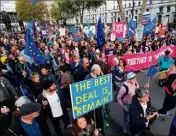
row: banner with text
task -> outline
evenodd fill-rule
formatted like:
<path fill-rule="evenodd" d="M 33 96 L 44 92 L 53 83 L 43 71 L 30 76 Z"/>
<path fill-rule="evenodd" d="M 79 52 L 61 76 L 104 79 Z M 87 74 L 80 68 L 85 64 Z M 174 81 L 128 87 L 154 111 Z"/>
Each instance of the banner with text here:
<path fill-rule="evenodd" d="M 71 84 L 70 87 L 70 92 L 71 96 L 72 106 L 73 115 L 74 119 L 79 117 L 87 113 L 112 101 L 113 100 L 112 89 L 112 74 L 109 74 L 95 78 L 90 79 L 83 81 Z"/>
<path fill-rule="evenodd" d="M 157 65 L 157 60 L 158 60 L 160 56 L 164 55 L 164 53 L 167 49 L 168 50 L 172 53 L 169 55 L 173 58 L 176 58 L 176 47 L 170 47 L 166 46 L 159 49 L 159 50 L 146 53 L 136 54 L 123 55 L 123 57 L 126 61 L 127 62 L 126 71 L 130 71 L 131 70 L 136 71 L 141 70 L 147 68 L 148 68 L 153 64 Z"/>
<path fill-rule="evenodd" d="M 164 55 L 164 53 L 167 49 L 168 50 L 172 53 L 170 55 L 172 58 L 176 58 L 176 47 L 166 46 L 159 49 L 159 50 L 146 53 L 139 53 L 135 54 L 123 55 L 122 57 L 127 63 L 126 68 L 125 66 L 125 71 L 132 71 L 130 70 L 135 71 L 141 70 L 143 69 L 148 68 L 153 64 L 157 65 L 157 61 L 160 56 Z M 116 61 L 114 61 L 116 57 L 115 55 L 110 55 L 112 56 L 108 56 L 108 64 L 109 68 L 113 68 L 112 67 L 117 65 L 119 63 Z"/>
<path fill-rule="evenodd" d="M 116 35 L 116 38 L 121 38 L 125 37 L 125 29 L 126 31 L 125 27 L 126 27 L 124 22 L 116 22 L 112 23 L 112 33 Z"/>

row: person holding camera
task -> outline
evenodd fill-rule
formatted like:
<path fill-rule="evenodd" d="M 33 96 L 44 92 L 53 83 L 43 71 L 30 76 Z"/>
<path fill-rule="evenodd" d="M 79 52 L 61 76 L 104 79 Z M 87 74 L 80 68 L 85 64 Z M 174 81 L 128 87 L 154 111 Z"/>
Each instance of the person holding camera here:
<path fill-rule="evenodd" d="M 131 134 L 135 136 L 136 135 L 141 131 L 144 130 L 149 130 L 150 125 L 151 121 L 157 117 L 158 116 L 156 111 L 152 108 L 150 103 L 149 101 L 150 97 L 149 92 L 146 88 L 142 87 L 140 87 L 136 89 L 135 94 L 133 97 L 133 99 L 129 109 L 130 124 L 130 128 Z"/>

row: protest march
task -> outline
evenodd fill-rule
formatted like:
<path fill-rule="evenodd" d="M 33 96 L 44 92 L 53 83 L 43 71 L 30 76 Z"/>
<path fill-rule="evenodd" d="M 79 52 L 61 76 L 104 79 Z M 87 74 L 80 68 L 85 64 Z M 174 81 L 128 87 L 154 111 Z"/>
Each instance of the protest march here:
<path fill-rule="evenodd" d="M 17 32 L 6 30 L 0 32 L 0 136 L 117 136 L 157 136 L 154 132 L 155 126 L 160 126 L 160 130 L 167 128 L 167 136 L 176 136 L 176 36 L 175 29 L 166 29 L 168 25 L 158 28 L 159 24 L 156 18 L 150 21 L 144 20 L 146 25 L 135 24 L 132 17 L 129 22 L 118 21 L 112 23 L 110 27 L 103 23 L 100 15 L 96 25 L 90 25 L 88 21 L 86 25 L 64 25 L 45 23 L 41 24 L 35 20 L 28 21 L 23 31 Z M 162 124 L 169 124 L 166 128 L 162 128 Z M 34 0 L 32 4 L 39 2 Z M 115 127 L 119 131 L 114 131 Z M 156 100 L 160 102 L 159 106 Z M 156 87 L 159 91 L 155 91 Z"/>

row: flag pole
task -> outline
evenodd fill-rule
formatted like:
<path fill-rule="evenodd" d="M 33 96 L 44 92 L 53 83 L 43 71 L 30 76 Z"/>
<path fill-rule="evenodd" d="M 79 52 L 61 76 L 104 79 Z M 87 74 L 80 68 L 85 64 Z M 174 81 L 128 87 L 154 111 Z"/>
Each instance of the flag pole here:
<path fill-rule="evenodd" d="M 96 130 L 96 118 L 95 109 L 94 111 L 94 116 L 95 128 Z"/>

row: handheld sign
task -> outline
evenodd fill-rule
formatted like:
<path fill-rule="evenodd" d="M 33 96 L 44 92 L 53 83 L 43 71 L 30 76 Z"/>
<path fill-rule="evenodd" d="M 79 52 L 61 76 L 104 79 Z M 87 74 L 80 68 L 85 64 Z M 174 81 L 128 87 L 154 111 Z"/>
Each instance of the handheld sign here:
<path fill-rule="evenodd" d="M 70 85 L 70 91 L 72 103 L 72 107 L 73 115 L 74 119 L 79 117 L 87 113 L 112 101 L 113 100 L 112 89 L 112 74 L 108 74 L 108 75 L 101 76 L 99 77 L 86 80 L 80 82 L 74 83 Z"/>
<path fill-rule="evenodd" d="M 144 26 L 142 25 L 138 25 L 136 31 L 136 41 L 142 41 L 143 34 L 144 28 Z"/>
<path fill-rule="evenodd" d="M 111 41 L 115 41 L 116 39 L 116 35 L 115 34 L 111 34 Z"/>

